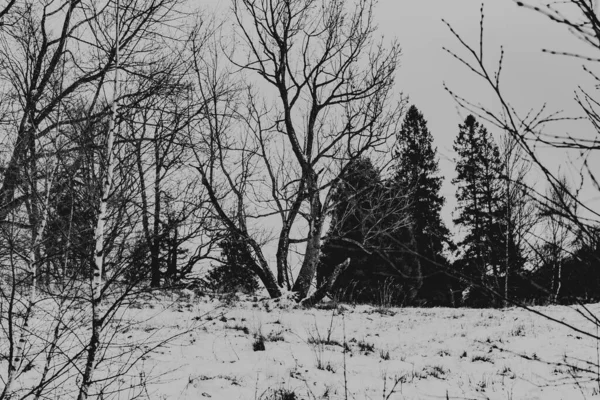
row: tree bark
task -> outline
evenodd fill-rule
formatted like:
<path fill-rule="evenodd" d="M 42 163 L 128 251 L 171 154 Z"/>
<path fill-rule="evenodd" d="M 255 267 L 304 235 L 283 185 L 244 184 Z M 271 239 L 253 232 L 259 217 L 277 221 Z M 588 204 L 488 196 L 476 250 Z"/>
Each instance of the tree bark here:
<path fill-rule="evenodd" d="M 95 362 L 100 342 L 100 335 L 102 327 L 102 321 L 99 316 L 99 312 L 98 308 L 101 304 L 100 299 L 94 301 L 93 307 L 92 328 L 92 334 L 88 345 L 88 349 L 85 369 L 82 376 L 82 381 L 78 396 L 78 400 L 87 400 L 92 381 L 92 377 L 95 369 Z"/>
<path fill-rule="evenodd" d="M 166 279 L 172 284 L 176 281 L 178 272 L 177 268 L 178 250 L 178 232 L 177 225 L 171 226 L 169 223 L 169 230 L 172 230 L 174 236 L 168 240 L 169 246 L 168 263 L 166 273 Z"/>
<path fill-rule="evenodd" d="M 325 297 L 331 290 L 335 284 L 339 276 L 350 264 L 351 259 L 347 258 L 344 262 L 340 264 L 335 267 L 333 272 L 321 286 L 310 296 L 301 301 L 301 305 L 307 307 L 311 307 L 315 305 Z"/>
<path fill-rule="evenodd" d="M 222 222 L 233 232 L 238 236 L 244 239 L 254 252 L 254 257 L 251 256 L 247 258 L 255 261 L 249 267 L 259 278 L 272 298 L 281 297 L 282 293 L 280 288 L 273 273 L 270 269 L 263 255 L 260 247 L 256 241 L 250 237 L 246 231 L 239 228 L 225 212 L 221 206 L 213 187 L 208 180 L 206 172 L 199 166 L 198 170 L 202 176 L 202 183 L 206 190 L 210 201 Z"/>
<path fill-rule="evenodd" d="M 6 221 L 10 212 L 19 206 L 22 202 L 15 199 L 15 193 L 20 181 L 21 161 L 24 157 L 27 150 L 27 137 L 30 136 L 26 133 L 20 133 L 17 138 L 16 145 L 5 172 L 4 177 L 0 191 L 0 223 Z"/>
<path fill-rule="evenodd" d="M 414 230 L 409 227 L 411 240 L 411 245 L 415 252 L 412 257 L 413 261 L 413 269 L 411 272 L 411 278 L 413 282 L 411 282 L 408 291 L 406 300 L 408 304 L 412 304 L 418 293 L 423 284 L 423 277 L 420 256 L 418 252 L 418 245 L 414 234 Z"/>
<path fill-rule="evenodd" d="M 321 237 L 323 222 L 322 207 L 317 188 L 316 176 L 311 176 L 308 186 L 311 191 L 311 217 L 309 229 L 309 233 L 303 263 L 292 291 L 297 292 L 300 299 L 307 297 L 309 291 L 314 277 L 321 253 Z"/>
<path fill-rule="evenodd" d="M 289 253 L 290 237 L 291 225 L 288 221 L 284 221 L 279 240 L 276 254 L 277 268 L 277 282 L 280 287 L 285 287 L 289 290 L 291 290 L 291 279 L 289 275 L 289 266 L 287 257 Z"/>
<path fill-rule="evenodd" d="M 160 223 L 161 201 L 160 191 L 161 181 L 161 170 L 162 166 L 160 161 L 159 146 L 158 139 L 155 134 L 154 142 L 155 150 L 154 204 L 153 229 L 150 251 L 151 257 L 151 287 L 156 288 L 160 287 L 161 280 L 160 261 Z"/>
<path fill-rule="evenodd" d="M 87 400 L 95 367 L 95 361 L 100 341 L 100 333 L 102 329 L 103 321 L 100 315 L 100 308 L 102 304 L 103 293 L 102 288 L 103 263 L 105 255 L 105 225 L 108 218 L 107 210 L 110 193 L 112 189 L 114 166 L 114 144 L 118 104 L 119 80 L 119 0 L 117 0 L 115 14 L 116 21 L 115 28 L 115 73 L 113 85 L 113 100 L 107 134 L 106 157 L 106 169 L 103 180 L 100 205 L 95 233 L 95 244 L 92 283 L 92 329 L 91 336 L 88 346 L 88 353 L 85 370 L 82 377 L 78 400 Z"/>

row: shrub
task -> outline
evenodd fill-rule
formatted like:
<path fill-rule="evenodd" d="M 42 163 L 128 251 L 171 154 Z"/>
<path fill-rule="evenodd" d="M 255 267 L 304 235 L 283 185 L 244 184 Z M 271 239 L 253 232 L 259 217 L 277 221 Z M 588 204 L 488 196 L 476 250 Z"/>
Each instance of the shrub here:
<path fill-rule="evenodd" d="M 492 359 L 489 356 L 485 355 L 474 355 L 471 359 L 472 362 L 480 361 L 484 362 L 493 363 Z"/>
<path fill-rule="evenodd" d="M 238 238 L 233 234 L 222 239 L 219 244 L 222 250 L 222 265 L 213 268 L 204 279 L 208 288 L 216 292 L 225 293 L 240 291 L 251 295 L 259 289 L 259 282 L 256 276 L 249 267 L 254 262 L 247 244 L 240 238 Z"/>
<path fill-rule="evenodd" d="M 298 400 L 299 398 L 294 391 L 287 389 L 283 388 L 279 388 L 274 390 L 266 392 L 261 395 L 259 400 Z"/>
<path fill-rule="evenodd" d="M 374 344 L 366 342 L 361 340 L 357 344 L 361 352 L 370 353 L 374 352 L 375 347 Z"/>
<path fill-rule="evenodd" d="M 257 335 L 255 336 L 255 340 L 253 343 L 253 350 L 256 351 L 264 351 L 266 350 L 265 343 L 265 339 L 263 335 Z"/>

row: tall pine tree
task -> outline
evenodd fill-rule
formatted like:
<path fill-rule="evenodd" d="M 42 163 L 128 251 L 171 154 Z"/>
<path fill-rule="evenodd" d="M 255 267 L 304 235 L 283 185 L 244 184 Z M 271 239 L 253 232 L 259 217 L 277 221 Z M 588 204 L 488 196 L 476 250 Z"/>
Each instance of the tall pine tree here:
<path fill-rule="evenodd" d="M 459 128 L 459 133 L 454 143 L 454 149 L 458 156 L 456 163 L 457 177 L 452 181 L 457 187 L 456 195 L 458 203 L 454 222 L 465 229 L 466 237 L 459 243 L 462 253 L 457 263 L 462 271 L 478 284 L 493 285 L 496 290 L 500 290 L 501 286 L 500 282 L 501 268 L 504 264 L 506 244 L 506 215 L 502 174 L 503 167 L 498 148 L 489 132 L 470 114 Z"/>
<path fill-rule="evenodd" d="M 443 244 L 448 241 L 449 233 L 441 218 L 440 214 L 445 200 L 440 194 L 443 179 L 439 174 L 438 161 L 436 155 L 436 150 L 433 146 L 433 138 L 427 127 L 427 122 L 417 108 L 413 105 L 409 109 L 397 138 L 396 165 L 395 181 L 400 183 L 400 186 L 408 188 L 411 194 L 410 211 L 414 225 L 414 233 L 419 244 L 419 253 L 424 257 L 434 260 L 439 258 L 443 249 Z"/>
<path fill-rule="evenodd" d="M 412 228 L 416 250 L 419 256 L 424 277 L 423 287 L 419 296 L 429 301 L 435 298 L 440 302 L 439 294 L 447 295 L 450 282 L 446 275 L 440 274 L 443 270 L 440 265 L 446 266 L 447 262 L 443 255 L 444 243 L 449 243 L 449 232 L 440 215 L 445 199 L 439 194 L 444 179 L 439 174 L 438 162 L 432 136 L 427 126 L 427 122 L 416 106 L 412 105 L 408 110 L 397 138 L 395 157 L 396 161 L 394 181 L 400 187 L 408 188 L 410 194 L 409 211 L 412 221 Z"/>

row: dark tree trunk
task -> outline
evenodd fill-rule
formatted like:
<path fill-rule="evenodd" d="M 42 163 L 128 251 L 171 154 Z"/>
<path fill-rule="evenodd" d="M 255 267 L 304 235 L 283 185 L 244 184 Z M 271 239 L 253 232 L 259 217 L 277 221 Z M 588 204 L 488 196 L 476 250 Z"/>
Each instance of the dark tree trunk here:
<path fill-rule="evenodd" d="M 17 139 L 15 148 L 4 174 L 4 178 L 0 190 L 0 222 L 5 221 L 11 211 L 21 204 L 21 201 L 15 200 L 15 193 L 17 188 L 20 183 L 20 179 L 21 161 L 24 157 L 27 150 L 27 144 L 26 135 L 21 134 Z"/>
<path fill-rule="evenodd" d="M 177 278 L 177 272 L 178 274 L 177 266 L 178 242 L 178 231 L 176 226 L 172 228 L 174 236 L 169 240 L 169 251 L 167 268 L 166 273 L 166 278 L 171 284 L 175 282 Z"/>
<path fill-rule="evenodd" d="M 282 229 L 276 255 L 277 265 L 277 282 L 280 287 L 286 286 L 289 291 L 291 288 L 290 279 L 288 271 L 288 266 L 287 257 L 289 249 L 289 238 L 290 226 L 286 224 Z"/>
<path fill-rule="evenodd" d="M 150 250 L 151 256 L 151 287 L 155 288 L 160 287 L 161 282 L 160 259 L 160 248 L 159 250 L 160 243 L 159 238 L 155 237 L 152 242 L 152 246 Z"/>

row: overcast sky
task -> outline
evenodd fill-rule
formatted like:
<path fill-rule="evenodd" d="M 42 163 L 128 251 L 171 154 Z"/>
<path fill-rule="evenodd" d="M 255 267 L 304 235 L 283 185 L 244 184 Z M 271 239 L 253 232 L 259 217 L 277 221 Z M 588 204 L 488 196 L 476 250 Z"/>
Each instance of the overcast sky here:
<path fill-rule="evenodd" d="M 452 35 L 441 19 L 446 19 L 468 44 L 478 45 L 481 0 L 380 0 L 376 14 L 381 33 L 387 37 L 397 37 L 403 49 L 402 65 L 398 72 L 397 85 L 424 114 L 440 155 L 440 166 L 445 179 L 443 194 L 448 200 L 443 213 L 448 224 L 455 206 L 454 189 L 449 181 L 455 176 L 454 169 L 452 143 L 458 132 L 458 126 L 468 114 L 464 110 L 458 109 L 454 100 L 444 89 L 443 84 L 469 100 L 490 106 L 494 105 L 492 93 L 484 82 L 442 49 L 446 47 L 468 59 L 468 53 Z M 573 99 L 577 85 L 589 86 L 594 82 L 583 72 L 581 60 L 543 53 L 542 48 L 560 51 L 576 51 L 585 52 L 589 49 L 562 27 L 536 12 L 517 6 L 513 0 L 484 0 L 484 55 L 490 67 L 497 65 L 500 46 L 504 45 L 505 57 L 503 72 L 503 85 L 506 95 L 521 112 L 525 113 L 531 108 L 539 108 L 546 101 L 550 110 L 564 110 L 568 115 L 582 114 Z M 567 160 L 562 152 L 542 149 L 546 161 L 556 167 Z M 500 132 L 495 131 L 498 140 Z"/>

